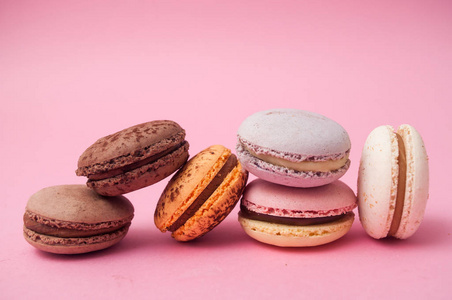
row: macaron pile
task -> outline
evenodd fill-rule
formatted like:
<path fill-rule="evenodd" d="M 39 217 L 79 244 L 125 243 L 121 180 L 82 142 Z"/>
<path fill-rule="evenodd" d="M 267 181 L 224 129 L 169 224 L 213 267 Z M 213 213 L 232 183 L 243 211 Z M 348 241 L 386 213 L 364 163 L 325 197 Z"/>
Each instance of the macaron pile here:
<path fill-rule="evenodd" d="M 99 139 L 85 150 L 79 158 L 76 175 L 88 177 L 86 185 L 63 185 L 44 188 L 30 197 L 25 210 L 23 232 L 27 242 L 41 251 L 62 254 L 79 254 L 108 248 L 123 239 L 127 233 L 134 215 L 134 207 L 124 194 L 155 184 L 179 170 L 169 182 L 158 202 L 155 213 L 155 224 L 163 232 L 168 230 L 173 232 L 172 236 L 179 241 L 189 241 L 204 235 L 220 223 L 230 212 L 239 200 L 247 181 L 248 173 L 230 150 L 221 145 L 214 145 L 202 151 L 187 162 L 189 155 L 189 144 L 185 139 L 185 130 L 174 121 L 166 120 L 159 120 L 136 125 Z"/>
<path fill-rule="evenodd" d="M 359 167 L 357 197 L 349 186 L 339 180 L 349 169 L 351 144 L 349 136 L 343 127 L 331 119 L 316 113 L 293 109 L 274 109 L 255 113 L 244 120 L 238 129 L 236 155 L 222 145 L 212 145 L 190 158 L 185 130 L 176 122 L 168 120 L 157 120 L 136 125 L 99 139 L 86 149 L 79 158 L 75 175 L 87 177 L 86 185 L 60 185 L 47 187 L 31 195 L 25 208 L 23 234 L 26 241 L 39 250 L 59 254 L 79 254 L 105 249 L 118 243 L 127 235 L 134 216 L 134 206 L 124 195 L 152 185 L 172 175 L 157 202 L 154 214 L 154 224 L 162 232 L 170 231 L 175 240 L 183 242 L 194 240 L 208 233 L 227 217 L 240 200 L 239 223 L 249 236 L 260 242 L 281 247 L 306 247 L 327 244 L 345 236 L 354 222 L 354 209 L 358 206 L 360 220 L 366 232 L 375 239 L 390 237 L 405 239 L 414 234 L 422 221 L 428 196 L 428 159 L 423 141 L 419 133 L 411 125 L 401 125 L 396 132 L 391 126 L 381 126 L 372 131 L 365 142 Z M 249 172 L 258 177 L 247 185 Z"/>
<path fill-rule="evenodd" d="M 249 236 L 261 242 L 282 247 L 301 247 L 322 245 L 338 239 L 348 232 L 354 221 L 353 209 L 357 207 L 357 200 L 353 191 L 345 184 L 337 180 L 343 176 L 350 166 L 349 156 L 351 145 L 349 137 L 344 128 L 334 121 L 316 113 L 292 109 L 278 109 L 258 112 L 244 120 L 238 130 L 237 154 L 239 159 L 247 170 L 258 178 L 247 186 L 241 201 L 241 208 L 239 214 L 239 221 L 242 227 Z"/>

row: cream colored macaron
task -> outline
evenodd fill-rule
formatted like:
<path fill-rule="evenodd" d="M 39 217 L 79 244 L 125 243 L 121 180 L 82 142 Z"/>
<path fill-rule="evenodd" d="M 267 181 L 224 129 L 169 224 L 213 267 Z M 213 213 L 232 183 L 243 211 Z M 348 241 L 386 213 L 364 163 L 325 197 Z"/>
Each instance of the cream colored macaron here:
<path fill-rule="evenodd" d="M 387 125 L 378 127 L 370 133 L 363 148 L 359 169 L 358 184 L 357 192 L 360 221 L 366 232 L 376 240 L 390 236 L 401 239 L 405 239 L 413 235 L 419 227 L 423 218 L 428 197 L 429 183 L 429 176 L 428 159 L 423 140 L 417 130 L 409 125 L 401 125 L 395 132 L 392 126 Z"/>

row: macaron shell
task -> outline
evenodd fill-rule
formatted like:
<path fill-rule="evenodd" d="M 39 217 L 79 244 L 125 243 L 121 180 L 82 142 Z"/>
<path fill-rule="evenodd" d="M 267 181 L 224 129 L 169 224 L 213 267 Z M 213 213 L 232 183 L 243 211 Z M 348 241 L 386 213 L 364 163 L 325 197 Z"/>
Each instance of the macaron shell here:
<path fill-rule="evenodd" d="M 83 238 L 61 238 L 39 234 L 24 228 L 24 238 L 29 244 L 42 251 L 58 254 L 81 254 L 105 249 L 114 245 L 122 240 L 126 236 L 129 227 L 127 226 L 121 230 L 113 233 Z"/>
<path fill-rule="evenodd" d="M 354 214 L 351 212 L 342 218 L 334 222 L 319 225 L 299 226 L 285 225 L 265 222 L 244 218 L 239 215 L 239 221 L 242 227 L 247 234 L 254 239 L 263 243 L 283 247 L 307 247 L 323 245 L 334 241 L 344 236 L 350 229 L 354 220 Z"/>
<path fill-rule="evenodd" d="M 212 230 L 215 227 L 230 213 L 238 201 L 247 182 L 248 174 L 238 161 L 238 165 L 228 175 L 222 183 L 194 215 L 182 226 L 179 229 L 172 233 L 173 238 L 179 241 L 187 241 L 192 240 L 201 236 Z"/>
<path fill-rule="evenodd" d="M 283 217 L 310 218 L 338 215 L 351 211 L 357 206 L 357 199 L 352 189 L 340 180 L 324 186 L 306 189 L 287 187 L 271 183 L 260 179 L 256 179 L 247 185 L 241 201 L 243 206 L 247 209 L 256 213 Z"/>
<path fill-rule="evenodd" d="M 92 181 L 87 181 L 87 186 L 93 189 L 98 193 L 105 196 L 115 196 L 125 194 L 153 184 L 160 181 L 173 173 L 181 167 L 187 160 L 189 156 L 188 151 L 188 144 L 186 147 L 182 147 L 152 163 L 143 166 L 120 175 L 102 180 Z"/>
<path fill-rule="evenodd" d="M 320 156 L 343 155 L 346 151 L 350 150 L 351 145 L 349 137 L 343 127 L 334 121 L 322 115 L 312 112 L 294 109 L 275 109 L 271 110 L 261 111 L 250 116 L 243 121 L 238 130 L 238 137 L 253 145 L 261 151 L 277 152 L 283 155 L 291 154 L 295 154 L 307 157 Z"/>
<path fill-rule="evenodd" d="M 378 239 L 386 237 L 389 231 L 392 221 L 394 213 L 396 199 L 398 180 L 398 163 L 397 161 L 399 153 L 397 139 L 392 127 L 387 125 L 375 128 L 369 135 L 364 145 L 360 162 L 357 191 L 359 216 L 362 225 L 366 232 L 374 238 Z"/>
<path fill-rule="evenodd" d="M 126 164 L 130 163 L 134 160 L 142 160 L 143 156 L 139 156 L 134 159 L 133 154 L 138 151 L 142 151 L 152 145 L 153 147 L 148 151 L 148 155 L 152 155 L 161 152 L 169 147 L 167 140 L 171 143 L 172 138 L 182 133 L 185 137 L 185 131 L 175 122 L 168 120 L 160 120 L 143 123 L 133 126 L 104 137 L 100 138 L 96 142 L 86 149 L 79 159 L 78 164 L 79 169 L 87 166 L 107 163 L 116 158 L 123 156 L 133 160 L 125 162 Z"/>
<path fill-rule="evenodd" d="M 405 239 L 413 235 L 417 230 L 423 219 L 426 206 L 429 194 L 429 173 L 428 158 L 423 140 L 421 136 L 415 128 L 409 125 L 405 124 L 399 127 L 397 132 L 401 135 L 405 145 L 407 160 L 407 183 L 405 193 L 405 199 L 400 227 L 394 236 L 400 239 Z"/>
<path fill-rule="evenodd" d="M 172 178 L 167 185 L 160 198 L 157 204 L 154 216 L 155 225 L 164 233 L 183 213 L 191 205 L 207 186 L 216 175 L 230 155 L 230 150 L 220 145 L 214 145 L 200 152 L 188 161 Z"/>
<path fill-rule="evenodd" d="M 78 223 L 98 224 L 99 223 L 119 221 L 129 218 L 133 215 L 134 209 L 129 200 L 122 196 L 112 197 L 104 197 L 89 189 L 84 185 L 65 185 L 63 186 L 53 186 L 42 189 L 31 196 L 26 206 L 26 211 L 42 216 L 50 220 Z"/>
<path fill-rule="evenodd" d="M 300 172 L 281 166 L 274 165 L 266 162 L 253 156 L 248 152 L 239 144 L 237 146 L 237 156 L 240 161 L 249 172 L 258 177 L 267 181 L 287 186 L 306 188 L 315 187 L 325 185 L 335 181 L 342 177 L 348 169 L 350 165 L 350 160 L 340 169 L 329 172 Z"/>

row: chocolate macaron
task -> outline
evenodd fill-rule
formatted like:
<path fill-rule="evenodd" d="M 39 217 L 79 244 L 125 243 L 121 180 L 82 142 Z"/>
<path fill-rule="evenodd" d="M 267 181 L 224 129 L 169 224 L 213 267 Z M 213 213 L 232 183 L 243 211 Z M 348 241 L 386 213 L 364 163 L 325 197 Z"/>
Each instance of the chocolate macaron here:
<path fill-rule="evenodd" d="M 104 249 L 117 243 L 125 237 L 134 215 L 134 208 L 128 199 L 123 196 L 109 197 L 102 196 L 83 185 L 59 185 L 45 188 L 32 195 L 29 199 L 25 210 L 23 231 L 26 241 L 33 246 L 42 251 L 60 254 L 79 254 Z"/>
<path fill-rule="evenodd" d="M 174 238 L 179 241 L 189 241 L 204 235 L 220 223 L 231 211 L 239 200 L 248 178 L 248 173 L 230 150 L 220 145 L 214 145 L 202 151 L 188 161 L 186 165 L 175 174 L 166 187 L 159 200 L 156 208 L 154 218 L 155 224 L 162 232 L 171 231 Z"/>
<path fill-rule="evenodd" d="M 112 196 L 128 193 L 153 184 L 165 178 L 173 173 L 187 161 L 189 144 L 185 139 L 185 130 L 172 120 L 158 120 L 136 125 L 118 132 L 99 139 L 80 156 L 76 175 L 88 177 L 87 186 L 93 189 L 101 195 Z"/>

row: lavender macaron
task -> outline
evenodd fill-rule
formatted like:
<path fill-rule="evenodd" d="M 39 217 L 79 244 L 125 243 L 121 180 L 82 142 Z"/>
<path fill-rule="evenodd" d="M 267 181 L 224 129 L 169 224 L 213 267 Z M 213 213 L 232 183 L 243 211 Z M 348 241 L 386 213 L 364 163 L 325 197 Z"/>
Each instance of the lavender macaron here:
<path fill-rule="evenodd" d="M 237 156 L 240 161 L 249 172 L 260 178 L 273 183 L 294 187 L 314 187 L 328 184 L 342 177 L 350 166 L 349 156 L 351 145 L 348 133 L 340 124 L 320 114 L 296 109 L 274 109 L 255 113 L 244 120 L 238 130 Z"/>

